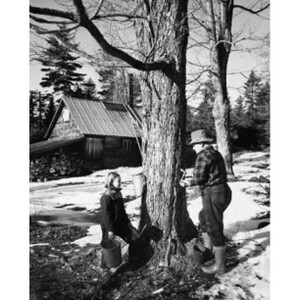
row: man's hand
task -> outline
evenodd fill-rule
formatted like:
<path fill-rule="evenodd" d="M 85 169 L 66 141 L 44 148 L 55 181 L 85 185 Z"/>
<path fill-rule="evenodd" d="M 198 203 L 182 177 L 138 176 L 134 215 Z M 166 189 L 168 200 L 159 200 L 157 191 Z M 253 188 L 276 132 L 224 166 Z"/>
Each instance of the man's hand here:
<path fill-rule="evenodd" d="M 112 231 L 108 231 L 108 238 L 111 240 L 115 238 L 115 236 L 113 232 Z"/>

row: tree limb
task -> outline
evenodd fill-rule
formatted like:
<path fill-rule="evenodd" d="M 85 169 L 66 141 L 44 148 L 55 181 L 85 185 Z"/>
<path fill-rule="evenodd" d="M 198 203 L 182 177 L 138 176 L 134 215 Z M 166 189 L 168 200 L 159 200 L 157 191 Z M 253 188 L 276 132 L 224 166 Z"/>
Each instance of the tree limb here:
<path fill-rule="evenodd" d="M 51 21 L 41 18 L 35 17 L 37 16 L 30 15 L 30 18 L 35 21 L 39 23 L 55 24 L 64 24 L 68 25 L 73 23 L 72 22 L 58 21 Z"/>
<path fill-rule="evenodd" d="M 80 27 L 80 25 L 76 25 L 70 28 L 65 29 L 61 29 L 49 30 L 39 26 L 32 24 L 30 24 L 30 28 L 36 31 L 36 33 L 41 34 L 52 34 L 60 32 L 69 32 Z"/>
<path fill-rule="evenodd" d="M 58 17 L 71 20 L 71 21 L 76 22 L 78 21 L 78 18 L 71 12 L 67 12 L 54 9 L 45 8 L 30 6 L 30 13 L 36 14 L 49 16 Z"/>
<path fill-rule="evenodd" d="M 100 11 L 104 2 L 104 0 L 99 0 L 98 6 L 94 14 L 91 19 L 95 19 Z"/>
<path fill-rule="evenodd" d="M 92 18 L 91 19 L 91 20 L 95 20 L 107 18 L 125 18 L 130 20 L 133 19 L 143 19 L 147 20 L 147 18 L 143 16 L 138 15 L 124 14 L 119 13 L 115 13 L 113 14 L 99 15 Z"/>
<path fill-rule="evenodd" d="M 267 4 L 266 6 L 256 11 L 253 10 L 243 6 L 239 5 L 234 5 L 233 8 L 238 8 L 246 11 L 253 14 L 258 14 L 263 11 L 267 9 L 270 5 L 271 4 Z"/>
<path fill-rule="evenodd" d="M 115 57 L 120 59 L 132 66 L 132 67 L 142 71 L 161 70 L 165 72 L 170 68 L 171 64 L 164 61 L 160 61 L 151 63 L 144 63 L 134 58 L 125 52 L 115 47 L 108 43 L 102 34 L 92 21 L 88 17 L 82 2 L 82 0 L 73 0 L 75 6 L 76 6 L 78 14 L 80 18 L 80 22 L 81 26 L 87 29 L 88 31 L 98 43 L 104 51 Z"/>
<path fill-rule="evenodd" d="M 71 28 L 67 29 L 69 31 L 81 26 L 88 30 L 88 31 L 93 37 L 101 47 L 104 51 L 128 64 L 134 68 L 143 71 L 147 71 L 160 70 L 166 73 L 169 73 L 171 67 L 171 63 L 164 61 L 158 61 L 149 63 L 145 63 L 133 57 L 120 49 L 115 47 L 109 43 L 104 37 L 100 31 L 88 16 L 85 8 L 81 0 L 72 0 L 77 10 L 77 14 L 70 12 L 66 12 L 54 9 L 34 7 L 30 5 L 30 12 L 33 14 L 38 14 L 53 17 L 58 17 L 67 19 L 75 22 L 79 24 Z M 58 31 L 49 31 L 41 27 L 31 24 L 31 28 L 32 28 L 41 34 L 53 33 Z M 101 2 L 99 4 L 97 11 L 101 9 L 99 9 Z"/>

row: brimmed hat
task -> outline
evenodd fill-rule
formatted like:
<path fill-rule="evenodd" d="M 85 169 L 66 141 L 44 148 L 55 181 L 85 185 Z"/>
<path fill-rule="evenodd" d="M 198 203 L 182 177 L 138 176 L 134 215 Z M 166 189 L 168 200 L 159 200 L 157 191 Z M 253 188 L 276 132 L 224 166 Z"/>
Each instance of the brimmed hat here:
<path fill-rule="evenodd" d="M 207 137 L 205 131 L 203 130 L 196 130 L 191 133 L 191 143 L 190 141 L 189 145 L 201 143 L 212 143 L 213 141 L 213 139 Z"/>

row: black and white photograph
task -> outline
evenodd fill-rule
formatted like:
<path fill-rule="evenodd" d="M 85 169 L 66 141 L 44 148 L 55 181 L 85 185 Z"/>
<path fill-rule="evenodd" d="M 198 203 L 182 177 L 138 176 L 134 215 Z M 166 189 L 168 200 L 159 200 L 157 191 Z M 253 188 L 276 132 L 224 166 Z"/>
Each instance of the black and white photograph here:
<path fill-rule="evenodd" d="M 297 136 L 284 118 L 295 120 L 289 113 L 294 107 L 286 102 L 295 95 L 273 93 L 273 87 L 291 91 L 297 76 L 271 64 L 273 52 L 279 65 L 293 65 L 289 53 L 277 54 L 280 50 L 271 37 L 272 4 L 266 0 L 28 0 L 22 13 L 23 22 L 12 24 L 13 6 L 3 28 L 6 35 L 17 40 L 6 50 L 16 59 L 10 61 L 6 80 L 13 85 L 6 94 L 6 99 L 21 98 L 22 106 L 6 108 L 3 128 L 9 133 L 3 139 L 1 158 L 5 161 L 6 195 L 22 203 L 13 222 L 19 225 L 15 234 L 10 229 L 13 211 L 19 204 L 12 200 L 5 211 L 5 247 L 10 254 L 6 273 L 20 299 L 131 300 L 155 299 L 178 300 L 184 299 L 269 300 L 279 295 L 272 288 L 284 290 L 287 299 L 292 299 L 292 291 L 273 275 L 289 281 L 288 285 L 295 288 L 294 275 L 276 266 L 292 267 L 297 255 L 294 246 L 295 234 L 288 231 L 295 228 L 277 215 L 296 220 L 293 216 L 280 209 L 296 210 L 286 203 L 297 199 L 297 192 L 290 192 L 290 188 L 297 186 L 296 176 L 286 169 L 288 165 L 296 170 Z M 295 52 L 296 46 L 290 44 L 288 30 L 278 26 L 279 43 Z M 273 112 L 278 103 L 281 108 L 274 121 Z M 26 287 L 23 293 L 18 287 L 18 282 Z M 6 299 L 16 298 L 5 291 Z M 17 56 L 24 49 L 25 59 Z M 284 169 L 277 168 L 274 157 Z M 25 81 L 24 89 L 18 82 Z"/>
<path fill-rule="evenodd" d="M 179 0 L 141 1 L 90 0 L 54 1 L 31 0 L 29 11 L 30 33 L 30 89 L 29 93 L 30 141 L 29 179 L 30 183 L 30 299 L 269 299 L 270 271 L 270 22 L 270 1 Z"/>

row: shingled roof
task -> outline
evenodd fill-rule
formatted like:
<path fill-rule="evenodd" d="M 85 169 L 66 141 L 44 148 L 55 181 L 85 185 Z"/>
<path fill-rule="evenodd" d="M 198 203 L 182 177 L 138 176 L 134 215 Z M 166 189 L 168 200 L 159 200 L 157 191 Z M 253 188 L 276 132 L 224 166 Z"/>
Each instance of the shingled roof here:
<path fill-rule="evenodd" d="M 45 137 L 48 138 L 51 134 L 52 131 L 64 105 L 66 106 L 79 130 L 82 135 L 129 137 L 141 137 L 141 126 L 140 128 L 141 121 L 139 116 L 132 108 L 127 105 L 100 101 L 98 100 L 90 100 L 67 97 L 63 98 L 57 111 L 50 125 Z"/>

